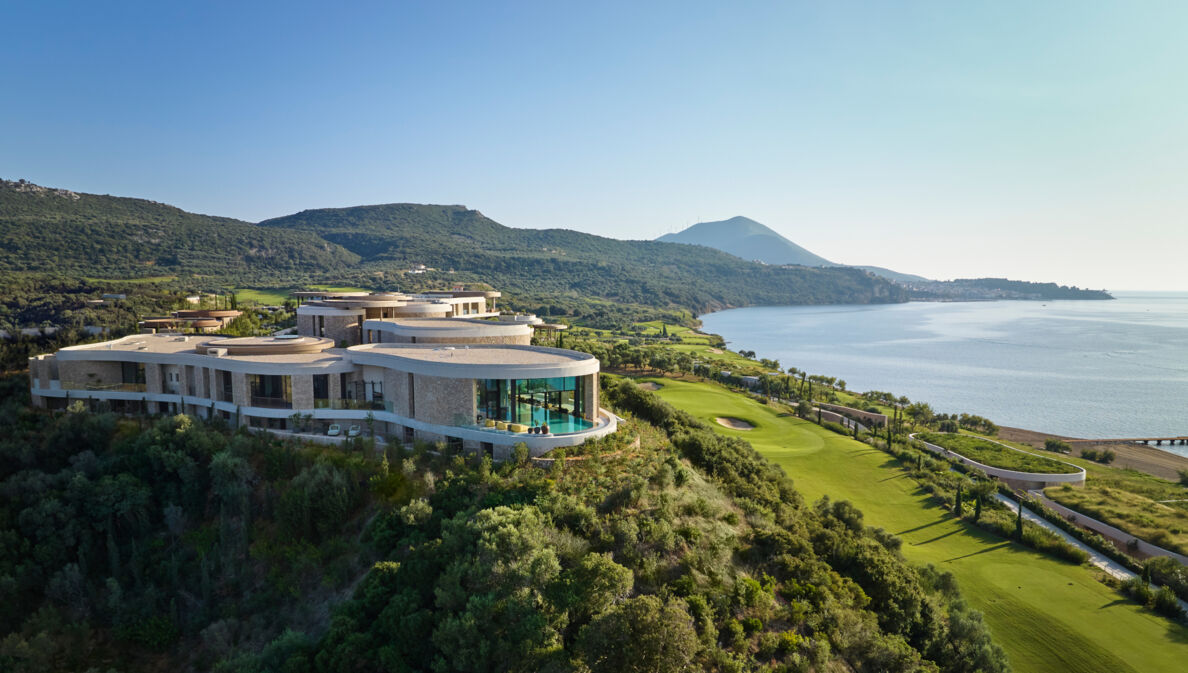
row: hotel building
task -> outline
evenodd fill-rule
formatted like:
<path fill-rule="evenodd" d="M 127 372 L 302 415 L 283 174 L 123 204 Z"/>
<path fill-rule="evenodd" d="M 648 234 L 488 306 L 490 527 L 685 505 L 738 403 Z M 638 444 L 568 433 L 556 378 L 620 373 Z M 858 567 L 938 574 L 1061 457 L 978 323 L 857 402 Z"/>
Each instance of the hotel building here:
<path fill-rule="evenodd" d="M 377 435 L 391 441 L 426 440 L 505 459 L 520 441 L 535 455 L 614 432 L 616 417 L 599 408 L 598 359 L 583 352 L 530 345 L 534 328 L 549 327 L 528 316 L 500 316 L 493 305 L 498 292 L 453 292 L 416 295 L 349 293 L 298 293 L 297 334 L 267 337 L 227 338 L 210 335 L 168 333 L 140 334 L 102 343 L 79 345 L 29 359 L 33 404 L 60 409 L 77 399 L 104 400 L 117 412 L 187 413 L 201 417 L 219 415 L 233 423 L 276 431 L 304 429 L 322 432 L 334 423 L 344 427 L 368 423 Z"/>

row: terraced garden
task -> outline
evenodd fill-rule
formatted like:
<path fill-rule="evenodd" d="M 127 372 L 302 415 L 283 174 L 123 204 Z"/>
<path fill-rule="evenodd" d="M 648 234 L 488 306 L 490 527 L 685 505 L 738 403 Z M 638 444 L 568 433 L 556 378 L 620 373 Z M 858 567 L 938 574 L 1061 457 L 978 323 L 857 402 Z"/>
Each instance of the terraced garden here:
<path fill-rule="evenodd" d="M 1077 471 L 1073 467 L 1058 461 L 1007 447 L 1000 444 L 976 437 L 951 433 L 917 433 L 916 438 L 922 441 L 942 447 L 982 464 L 1003 469 L 1024 472 L 1047 474 L 1065 474 Z"/>
<path fill-rule="evenodd" d="M 903 539 L 903 554 L 914 563 L 930 563 L 953 573 L 969 602 L 982 612 L 1016 672 L 1060 672 L 1112 673 L 1180 670 L 1188 653 L 1188 629 L 1145 611 L 1094 579 L 1093 571 L 1053 560 L 956 520 L 934 504 L 890 455 L 795 417 L 788 410 L 760 403 L 714 384 L 652 377 L 661 397 L 707 422 L 715 431 L 747 440 L 762 454 L 785 469 L 808 502 L 825 495 L 850 501 L 864 512 L 866 524 L 884 528 Z M 716 424 L 716 417 L 738 418 L 756 426 L 750 430 L 733 430 Z"/>

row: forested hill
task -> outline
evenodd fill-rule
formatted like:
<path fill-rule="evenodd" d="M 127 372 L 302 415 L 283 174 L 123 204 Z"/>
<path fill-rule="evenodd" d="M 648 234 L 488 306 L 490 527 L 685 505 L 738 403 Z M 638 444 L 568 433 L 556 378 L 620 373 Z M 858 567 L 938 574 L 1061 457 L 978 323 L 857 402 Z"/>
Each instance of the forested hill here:
<path fill-rule="evenodd" d="M 401 273 L 417 262 L 449 274 L 447 282 L 483 281 L 521 296 L 583 296 L 657 307 L 677 307 L 697 312 L 742 305 L 905 302 L 906 291 L 859 270 L 769 267 L 706 248 L 647 241 L 624 241 L 561 229 L 532 230 L 506 227 L 466 207 L 399 204 L 308 211 L 255 224 L 231 219 L 194 214 L 154 201 L 77 193 L 20 182 L 0 181 L 0 272 L 34 272 L 76 277 L 133 278 L 205 276 L 243 285 L 294 285 L 325 280 L 386 278 L 400 285 Z"/>
<path fill-rule="evenodd" d="M 1010 280 L 1003 278 L 980 278 L 943 281 L 905 282 L 913 300 L 926 301 L 1012 300 L 1103 300 L 1114 299 L 1106 290 L 1093 290 L 1049 283 Z"/>
<path fill-rule="evenodd" d="M 476 211 L 460 206 L 390 204 L 349 208 L 311 210 L 259 223 L 263 227 L 312 232 L 363 257 L 367 264 L 391 267 L 419 263 L 438 268 L 471 272 L 499 288 L 515 292 L 577 294 L 647 305 L 675 305 L 700 311 L 740 305 L 898 302 L 906 300 L 905 290 L 857 269 L 777 268 L 749 262 L 717 250 L 655 241 L 624 241 L 563 229 L 534 230 L 505 227 Z"/>
<path fill-rule="evenodd" d="M 131 277 L 183 272 L 214 275 L 243 274 L 270 276 L 291 272 L 339 269 L 358 262 L 358 257 L 308 232 L 274 230 L 234 219 L 195 214 L 165 204 L 139 199 L 77 193 L 66 190 L 44 188 L 30 183 L 0 180 L 0 271 L 30 271 L 82 276 Z"/>

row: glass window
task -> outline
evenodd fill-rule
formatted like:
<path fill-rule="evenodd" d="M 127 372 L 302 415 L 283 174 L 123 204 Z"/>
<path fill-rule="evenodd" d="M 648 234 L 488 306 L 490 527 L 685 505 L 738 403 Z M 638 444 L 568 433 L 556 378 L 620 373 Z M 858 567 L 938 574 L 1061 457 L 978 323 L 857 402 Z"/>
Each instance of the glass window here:
<path fill-rule="evenodd" d="M 556 377 L 552 378 L 511 380 L 485 379 L 476 381 L 476 408 L 479 417 L 477 421 L 482 425 L 487 420 L 505 421 L 534 426 L 549 425 L 551 432 L 572 432 L 590 427 L 590 422 L 585 419 L 586 408 L 583 384 L 584 377 Z"/>

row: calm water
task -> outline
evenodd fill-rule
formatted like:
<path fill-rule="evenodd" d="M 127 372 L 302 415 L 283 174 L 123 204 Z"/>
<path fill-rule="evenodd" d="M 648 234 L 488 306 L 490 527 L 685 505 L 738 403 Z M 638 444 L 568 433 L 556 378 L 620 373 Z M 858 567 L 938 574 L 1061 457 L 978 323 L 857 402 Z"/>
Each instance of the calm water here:
<path fill-rule="evenodd" d="M 1118 295 L 1115 301 L 920 303 L 878 306 L 760 307 L 730 310 L 702 316 L 705 331 L 722 335 L 732 350 L 747 349 L 809 372 L 842 378 L 850 390 L 885 390 L 929 403 L 939 412 L 966 412 L 985 416 L 1000 424 L 1089 438 L 1188 434 L 1188 294 L 1131 293 Z M 1175 447 L 1174 451 L 1188 455 L 1188 447 Z"/>

